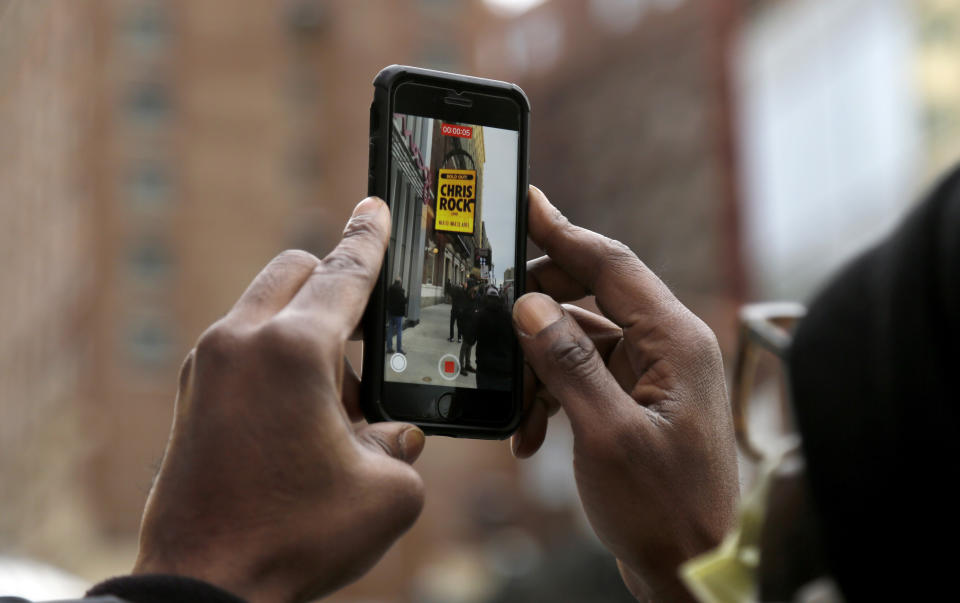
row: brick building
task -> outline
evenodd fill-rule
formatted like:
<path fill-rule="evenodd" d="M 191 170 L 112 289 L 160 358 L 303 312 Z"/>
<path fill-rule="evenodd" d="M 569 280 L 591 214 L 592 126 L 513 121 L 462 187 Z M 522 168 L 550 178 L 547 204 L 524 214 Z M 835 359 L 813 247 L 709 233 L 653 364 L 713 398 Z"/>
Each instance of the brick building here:
<path fill-rule="evenodd" d="M 452 23 L 479 16 L 479 3 L 275 1 L 232 11 L 214 1 L 100 0 L 71 3 L 14 0 L 0 4 L 0 153 L 0 235 L 2 280 L 0 358 L 0 503 L 0 551 L 45 559 L 92 580 L 128 570 L 132 562 L 140 513 L 169 430 L 176 377 L 180 362 L 201 331 L 229 308 L 256 272 L 281 249 L 301 246 L 322 255 L 334 245 L 355 203 L 366 194 L 367 123 L 373 76 L 386 64 L 407 63 L 470 72 L 472 39 L 458 34 Z M 435 493 L 420 523 L 367 578 L 340 595 L 341 600 L 386 596 L 410 589 L 424 567 L 473 525 L 474 514 L 459 511 L 475 490 L 462 476 L 514 475 L 507 445 L 493 442 L 435 441 L 418 466 Z M 360 344 L 352 344 L 349 353 L 358 368 Z"/>
<path fill-rule="evenodd" d="M 739 254 L 728 93 L 724 57 L 731 36 L 732 2 L 589 2 L 577 0 L 553 0 L 485 32 L 477 44 L 478 68 L 521 85 L 532 101 L 531 178 L 572 221 L 627 243 L 671 288 L 677 296 L 716 329 L 725 345 L 729 345 L 734 308 L 743 295 L 743 277 Z"/>
<path fill-rule="evenodd" d="M 64 539 L 86 537 L 89 505 L 82 503 L 84 485 L 78 475 L 90 445 L 83 435 L 84 411 L 79 392 L 90 367 L 89 321 L 96 293 L 93 286 L 96 239 L 90 215 L 99 209 L 88 170 L 84 170 L 96 93 L 88 77 L 95 71 L 95 43 L 85 9 L 72 2 L 53 12 L 35 2 L 0 3 L 0 258 L 0 405 L 0 546 L 0 550 L 20 550 L 34 553 L 55 551 Z M 48 558 L 58 562 L 70 554 L 62 553 Z"/>
<path fill-rule="evenodd" d="M 743 156 L 733 99 L 737 90 L 727 61 L 744 40 L 776 41 L 777 22 L 764 17 L 778 6 L 855 6 L 856 2 L 742 2 L 551 0 L 516 18 L 490 17 L 480 2 L 274 1 L 232 10 L 212 1 L 98 0 L 68 3 L 10 0 L 0 4 L 0 273 L 2 279 L 0 357 L 0 545 L 4 550 L 36 555 L 93 578 L 129 568 L 140 510 L 165 441 L 179 362 L 203 328 L 225 312 L 262 264 L 286 246 L 327 252 L 366 186 L 367 122 L 373 74 L 389 63 L 407 63 L 517 81 L 533 101 L 531 177 L 572 220 L 626 242 L 668 283 L 681 300 L 706 319 L 730 347 L 735 305 L 754 293 L 741 253 Z M 496 550 L 515 551 L 574 529 L 577 505 L 569 476 L 568 442 L 554 440 L 532 461 L 516 464 L 504 443 L 431 439 L 419 466 L 430 494 L 421 520 L 366 578 L 336 600 L 385 599 L 417 592 L 422 600 L 458 600 L 449 594 L 496 582 L 484 560 Z M 958 40 L 955 8 L 940 0 L 875 7 L 880 25 L 892 23 L 898 5 L 916 5 L 924 20 L 920 65 L 923 143 L 938 168 L 956 159 L 956 137 L 950 112 L 958 97 L 947 58 Z M 424 245 L 422 271 L 439 287 L 445 278 L 465 278 L 472 268 Z M 484 246 L 482 224 L 472 244 Z M 349 351 L 359 367 L 359 345 Z"/>

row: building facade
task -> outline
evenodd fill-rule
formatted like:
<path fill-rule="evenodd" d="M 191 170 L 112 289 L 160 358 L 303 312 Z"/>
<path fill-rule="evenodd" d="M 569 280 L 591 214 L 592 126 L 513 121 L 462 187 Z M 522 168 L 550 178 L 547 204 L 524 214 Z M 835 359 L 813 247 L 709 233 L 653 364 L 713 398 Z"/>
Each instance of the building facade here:
<path fill-rule="evenodd" d="M 477 192 L 474 216 L 474 233 L 433 232 L 434 245 L 438 252 L 434 270 L 433 282 L 438 286 L 462 286 L 474 276 L 474 250 L 480 246 L 483 226 L 483 168 L 486 159 L 482 128 L 474 127 L 470 138 L 466 139 L 453 136 L 445 136 L 436 130 L 432 158 L 433 172 L 436 179 L 440 169 L 467 169 L 476 171 Z M 436 206 L 434 201 L 430 214 L 435 217 Z"/>
<path fill-rule="evenodd" d="M 92 581 L 128 570 L 135 555 L 139 517 L 167 439 L 179 364 L 202 331 L 229 309 L 259 269 L 284 248 L 299 247 L 323 256 L 338 242 L 352 208 L 366 193 L 368 107 L 375 73 L 391 62 L 472 72 L 472 38 L 456 34 L 455 23 L 476 19 L 479 2 L 275 1 L 229 11 L 218 1 L 90 0 L 65 4 L 48 0 L 14 0 L 0 3 L 0 231 L 2 279 L 0 357 L 0 545 L 7 554 L 24 554 L 55 563 Z M 451 541 L 469 519 L 460 512 L 464 472 L 506 471 L 512 465 L 506 447 L 490 455 L 481 442 L 437 442 L 435 459 L 423 459 L 418 467 L 441 501 L 369 576 L 337 596 L 343 601 L 381 599 L 409 589 L 435 548 Z M 441 249 L 428 256 L 426 241 L 412 241 L 407 275 L 453 276 L 470 271 L 465 248 L 443 266 Z M 429 204 L 419 202 L 403 224 L 431 219 Z M 359 343 L 347 347 L 353 366 L 361 367 Z M 429 159 L 432 132 L 422 138 Z"/>
<path fill-rule="evenodd" d="M 407 323 L 416 324 L 420 321 L 420 310 L 422 306 L 436 304 L 434 286 L 429 280 L 429 261 L 433 261 L 432 242 L 427 237 L 428 230 L 432 230 L 430 212 L 424 209 L 431 206 L 435 198 L 434 186 L 435 174 L 430 164 L 434 130 L 434 121 L 425 117 L 395 115 L 392 120 L 392 155 L 390 183 L 391 208 L 393 219 L 390 243 L 393 252 L 390 256 L 388 270 L 389 282 L 399 278 L 408 297 Z"/>
<path fill-rule="evenodd" d="M 730 123 L 727 57 L 731 41 L 730 14 L 737 2 L 640 2 L 551 0 L 483 32 L 477 43 L 478 66 L 487 75 L 519 83 L 531 100 L 530 182 L 538 187 L 574 222 L 624 242 L 666 282 L 680 299 L 717 330 L 724 345 L 731 345 L 736 306 L 744 296 L 744 276 L 740 259 L 734 154 Z"/>
<path fill-rule="evenodd" d="M 84 434 L 86 415 L 83 387 L 95 350 L 89 328 L 97 293 L 94 284 L 98 273 L 96 223 L 100 208 L 85 161 L 95 124 L 90 119 L 98 94 L 90 77 L 97 72 L 96 41 L 89 11 L 73 2 L 52 11 L 45 3 L 9 2 L 0 5 L 0 262 L 0 418 L 0 546 L 6 552 L 58 552 L 61 560 L 77 552 L 68 542 L 87 536 L 85 524 L 96 520 L 96 513 L 84 500 L 86 490 L 82 475 L 90 445 Z"/>
<path fill-rule="evenodd" d="M 389 259 L 388 274 L 390 283 L 399 278 L 408 296 L 406 324 L 415 325 L 420 321 L 420 310 L 431 305 L 449 302 L 450 288 L 463 286 L 470 279 L 476 280 L 479 274 L 474 252 L 481 247 L 485 239 L 484 224 L 482 220 L 483 200 L 482 188 L 485 153 L 482 128 L 475 127 L 469 139 L 443 135 L 438 127 L 439 121 L 423 117 L 396 114 L 392 121 L 391 204 L 394 215 L 391 243 L 394 252 Z M 437 190 L 440 169 L 466 169 L 476 171 L 477 192 L 474 210 L 474 231 L 470 233 L 436 231 Z"/>

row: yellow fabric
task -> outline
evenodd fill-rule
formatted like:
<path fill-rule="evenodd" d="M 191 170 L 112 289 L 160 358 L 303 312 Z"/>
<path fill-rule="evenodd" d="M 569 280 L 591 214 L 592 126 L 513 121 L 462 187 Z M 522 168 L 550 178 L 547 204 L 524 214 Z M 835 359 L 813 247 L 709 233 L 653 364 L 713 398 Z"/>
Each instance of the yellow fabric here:
<path fill-rule="evenodd" d="M 760 542 L 769 488 L 775 473 L 789 451 L 763 463 L 757 483 L 741 502 L 738 526 L 731 532 L 717 548 L 687 561 L 679 569 L 680 576 L 688 588 L 701 603 L 748 603 L 756 601 L 758 596 L 758 576 L 760 560 Z"/>

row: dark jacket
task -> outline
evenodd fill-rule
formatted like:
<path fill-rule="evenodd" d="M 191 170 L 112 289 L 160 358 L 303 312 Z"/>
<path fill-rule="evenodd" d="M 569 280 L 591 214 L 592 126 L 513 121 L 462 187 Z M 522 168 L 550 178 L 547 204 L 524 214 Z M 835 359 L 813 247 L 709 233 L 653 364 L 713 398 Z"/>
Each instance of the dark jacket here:
<path fill-rule="evenodd" d="M 387 311 L 390 316 L 406 316 L 406 308 L 407 300 L 402 285 L 395 283 L 389 287 L 387 297 Z"/>
<path fill-rule="evenodd" d="M 211 584 L 195 579 L 182 576 L 160 575 L 138 575 L 113 578 L 97 584 L 86 593 L 86 598 L 62 601 L 66 603 L 167 603 L 177 602 L 208 603 L 244 603 L 244 599 Z M 16 597 L 0 597 L 0 603 L 30 603 L 26 600 Z"/>
<path fill-rule="evenodd" d="M 960 449 L 958 414 L 960 403 L 960 172 L 955 172 L 885 240 L 852 262 L 820 293 L 797 328 L 789 359 L 794 412 L 801 435 L 812 502 L 820 523 L 824 553 L 828 568 L 847 601 L 900 600 L 939 600 L 954 588 L 956 570 L 957 502 L 947 485 L 955 480 Z"/>
<path fill-rule="evenodd" d="M 452 307 L 451 310 L 456 317 L 462 309 L 464 302 L 469 300 L 468 292 L 460 286 L 455 286 L 451 288 L 450 294 Z"/>
<path fill-rule="evenodd" d="M 491 300 L 486 298 L 482 303 L 482 309 L 477 313 L 476 330 L 476 349 L 477 374 L 501 377 L 511 376 L 513 365 L 513 358 L 512 354 L 514 337 L 511 316 L 499 299 Z"/>
<path fill-rule="evenodd" d="M 480 309 L 476 299 L 471 297 L 465 291 L 463 298 L 457 317 L 458 326 L 459 332 L 465 342 L 471 345 L 476 342 L 477 324 L 477 316 Z"/>

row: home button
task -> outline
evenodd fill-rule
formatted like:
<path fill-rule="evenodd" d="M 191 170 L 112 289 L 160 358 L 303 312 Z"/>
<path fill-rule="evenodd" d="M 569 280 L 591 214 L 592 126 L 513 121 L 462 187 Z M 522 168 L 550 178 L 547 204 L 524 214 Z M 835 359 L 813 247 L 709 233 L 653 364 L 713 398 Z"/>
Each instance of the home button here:
<path fill-rule="evenodd" d="M 454 397 L 452 392 L 447 392 L 440 396 L 437 401 L 437 411 L 440 417 L 447 420 L 456 419 L 462 414 L 461 409 L 458 404 L 455 403 Z"/>

